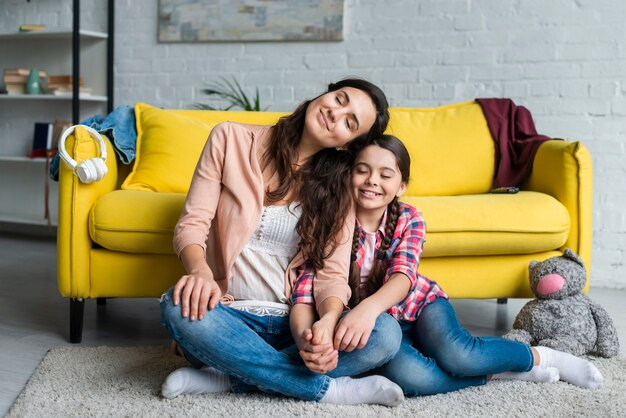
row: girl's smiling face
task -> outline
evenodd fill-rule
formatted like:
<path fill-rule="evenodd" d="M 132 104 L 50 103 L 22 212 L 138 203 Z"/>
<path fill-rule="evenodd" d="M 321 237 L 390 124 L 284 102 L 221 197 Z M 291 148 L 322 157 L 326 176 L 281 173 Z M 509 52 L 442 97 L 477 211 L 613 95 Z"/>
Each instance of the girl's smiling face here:
<path fill-rule="evenodd" d="M 352 170 L 351 179 L 353 197 L 357 205 L 357 210 L 378 211 L 382 214 L 387 206 L 394 198 L 402 195 L 406 189 L 406 183 L 402 180 L 402 176 L 395 156 L 392 152 L 377 145 L 369 145 L 361 150 L 357 156 Z"/>

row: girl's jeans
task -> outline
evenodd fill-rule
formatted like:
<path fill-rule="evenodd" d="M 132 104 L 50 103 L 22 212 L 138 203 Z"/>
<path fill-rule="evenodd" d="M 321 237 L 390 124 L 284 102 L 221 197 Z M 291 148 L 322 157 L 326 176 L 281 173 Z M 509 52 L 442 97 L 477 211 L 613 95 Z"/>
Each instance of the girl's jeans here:
<path fill-rule="evenodd" d="M 486 375 L 508 371 L 517 372 L 529 371 L 533 366 L 533 356 L 529 345 L 496 337 L 474 337 L 459 323 L 452 306 L 446 299 L 439 298 L 424 308 L 415 322 L 402 322 L 403 337 L 399 353 L 389 362 L 374 372 L 385 376 L 399 385 L 407 396 L 429 395 L 453 391 L 467 387 L 481 385 L 487 382 Z"/>
<path fill-rule="evenodd" d="M 366 347 L 349 352 L 339 352 L 338 368 L 325 375 L 314 373 L 306 367 L 300 357 L 291 334 L 288 316 L 258 316 L 219 304 L 201 320 L 192 321 L 182 317 L 180 305 L 174 307 L 171 288 L 161 298 L 162 321 L 169 333 L 186 354 L 186 358 L 195 366 L 209 365 L 229 375 L 232 390 L 237 393 L 249 391 L 252 386 L 269 393 L 277 393 L 305 400 L 319 401 L 324 396 L 333 377 L 357 375 L 380 366 L 390 360 L 398 351 L 402 337 L 400 327 L 396 320 L 387 314 L 380 315 Z"/>

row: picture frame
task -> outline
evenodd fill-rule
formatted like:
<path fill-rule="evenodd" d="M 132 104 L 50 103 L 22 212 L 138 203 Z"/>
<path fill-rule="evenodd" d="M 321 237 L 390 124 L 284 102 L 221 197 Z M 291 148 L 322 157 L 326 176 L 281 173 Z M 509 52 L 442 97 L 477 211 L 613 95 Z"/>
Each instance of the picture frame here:
<path fill-rule="evenodd" d="M 158 0 L 158 42 L 240 42 L 295 41 L 343 41 L 343 28 L 344 0 L 265 0 L 261 1 L 243 0 Z"/>

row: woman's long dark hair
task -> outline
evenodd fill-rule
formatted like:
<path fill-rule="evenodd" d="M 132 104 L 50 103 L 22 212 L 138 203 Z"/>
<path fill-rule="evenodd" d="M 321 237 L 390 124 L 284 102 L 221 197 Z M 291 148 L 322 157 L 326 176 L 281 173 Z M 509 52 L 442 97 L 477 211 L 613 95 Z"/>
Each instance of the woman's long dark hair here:
<path fill-rule="evenodd" d="M 295 165 L 298 160 L 298 149 L 301 137 L 304 130 L 306 111 L 310 103 L 316 99 L 311 99 L 300 104 L 293 113 L 281 118 L 272 130 L 269 146 L 263 155 L 262 168 L 264 169 L 270 164 L 274 164 L 279 181 L 277 189 L 265 191 L 265 197 L 269 203 L 279 202 L 288 194 L 297 178 Z M 368 94 L 374 105 L 376 112 L 376 117 L 373 125 L 367 135 L 372 136 L 381 135 L 386 129 L 389 119 L 388 104 L 385 94 L 379 87 L 366 80 L 355 78 L 348 78 L 335 83 L 331 83 L 324 94 L 347 87 L 356 88 Z"/>
<path fill-rule="evenodd" d="M 300 247 L 309 268 L 319 269 L 323 267 L 325 259 L 331 255 L 338 244 L 337 239 L 345 218 L 352 204 L 352 200 L 350 192 L 350 175 L 353 159 L 353 153 L 349 151 L 339 151 L 332 148 L 326 148 L 313 155 L 302 167 L 299 172 L 301 179 L 300 205 L 302 209 L 302 213 L 296 226 L 296 231 L 301 238 Z"/>
<path fill-rule="evenodd" d="M 377 250 L 375 260 L 367 279 L 364 295 L 366 297 L 374 293 L 382 286 L 385 273 L 383 270 L 383 261 L 386 257 L 386 252 L 390 247 L 393 234 L 396 228 L 399 215 L 399 206 L 398 199 L 396 196 L 389 204 L 387 208 L 387 214 L 383 238 L 380 246 Z M 395 157 L 401 176 L 403 182 L 408 184 L 410 175 L 410 156 L 407 149 L 401 141 L 394 136 L 388 135 L 381 136 L 370 140 L 364 143 L 359 143 L 355 144 L 358 148 L 354 150 L 356 155 L 364 148 L 371 145 L 376 145 L 391 152 Z M 358 246 L 358 242 L 360 235 L 359 228 L 355 226 L 353 238 L 351 263 L 348 281 L 352 292 L 348 305 L 352 308 L 360 303 L 362 296 L 360 286 L 361 276 L 356 257 Z"/>

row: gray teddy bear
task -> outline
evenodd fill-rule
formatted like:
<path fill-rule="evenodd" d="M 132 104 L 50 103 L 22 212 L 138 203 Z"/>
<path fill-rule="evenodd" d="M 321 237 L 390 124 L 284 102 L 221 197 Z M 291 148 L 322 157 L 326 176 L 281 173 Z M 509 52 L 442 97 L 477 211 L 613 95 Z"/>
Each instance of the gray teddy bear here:
<path fill-rule="evenodd" d="M 577 356 L 588 354 L 609 358 L 619 353 L 619 340 L 612 320 L 604 309 L 582 293 L 586 280 L 586 272 L 584 262 L 573 250 L 566 248 L 563 255 L 550 258 L 542 262 L 532 261 L 529 266 L 530 287 L 536 297 L 521 309 L 514 322 L 512 330 L 503 336 L 508 339 L 527 343 L 534 346 L 539 345 L 570 353 Z"/>

